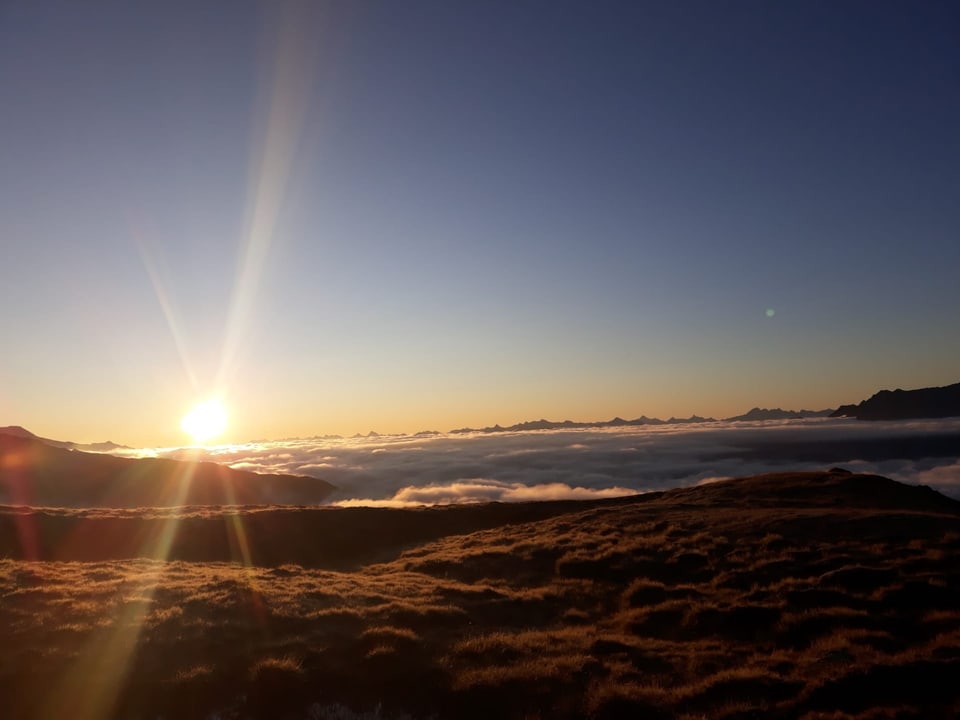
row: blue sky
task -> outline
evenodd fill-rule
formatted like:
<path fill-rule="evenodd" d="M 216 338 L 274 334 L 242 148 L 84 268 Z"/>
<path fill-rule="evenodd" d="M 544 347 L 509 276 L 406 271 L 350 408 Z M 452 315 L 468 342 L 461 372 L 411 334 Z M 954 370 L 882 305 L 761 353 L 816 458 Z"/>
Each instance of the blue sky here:
<path fill-rule="evenodd" d="M 177 440 L 179 418 L 194 401 L 220 393 L 230 409 L 232 438 L 434 429 L 545 417 L 584 419 L 641 415 L 730 415 L 756 405 L 822 407 L 860 400 L 878 389 L 956 383 L 960 353 L 960 134 L 960 15 L 954 3 L 578 2 L 85 3 L 13 1 L 0 7 L 0 334 L 0 420 L 68 439 L 158 444 Z"/>

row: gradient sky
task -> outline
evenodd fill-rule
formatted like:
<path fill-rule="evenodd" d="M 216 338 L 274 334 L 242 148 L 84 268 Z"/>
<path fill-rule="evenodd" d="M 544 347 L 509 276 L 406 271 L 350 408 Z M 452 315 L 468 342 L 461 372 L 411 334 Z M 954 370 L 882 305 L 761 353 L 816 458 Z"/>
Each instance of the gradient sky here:
<path fill-rule="evenodd" d="M 230 440 L 364 431 L 396 432 L 548 419 L 737 414 L 755 405 L 822 408 L 860 400 L 881 388 L 939 385 L 960 381 L 960 6 L 953 2 L 361 2 L 57 2 L 5 0 L 0 15 L 0 424 L 20 424 L 51 438 L 149 445 L 184 442 L 178 420 L 193 402 L 220 393 L 231 410 Z"/>

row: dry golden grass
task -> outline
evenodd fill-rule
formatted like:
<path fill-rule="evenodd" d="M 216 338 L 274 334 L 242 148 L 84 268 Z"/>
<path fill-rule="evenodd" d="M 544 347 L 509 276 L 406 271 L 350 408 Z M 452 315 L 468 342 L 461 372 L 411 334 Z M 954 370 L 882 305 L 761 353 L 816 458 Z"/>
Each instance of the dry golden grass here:
<path fill-rule="evenodd" d="M 741 480 L 621 501 L 410 511 L 304 510 L 190 510 L 185 514 L 124 511 L 119 535 L 111 511 L 0 512 L 0 691 L 5 717 L 16 718 L 464 718 L 795 718 L 841 720 L 956 717 L 960 705 L 960 514 L 957 503 L 878 478 L 814 473 Z M 169 561 L 101 543 L 61 550 L 56 542 L 83 542 L 101 527 L 113 537 L 152 539 L 166 521 L 177 532 Z M 48 556 L 29 561 L 19 540 L 25 517 Z M 303 545 L 332 537 L 329 525 L 341 532 L 342 557 Z M 244 527 L 252 564 L 235 560 L 237 527 Z M 364 539 L 351 550 L 349 522 L 356 518 Z M 253 545 L 269 535 L 271 550 L 256 552 Z M 192 550 L 189 545 L 220 537 L 212 544 Z"/>

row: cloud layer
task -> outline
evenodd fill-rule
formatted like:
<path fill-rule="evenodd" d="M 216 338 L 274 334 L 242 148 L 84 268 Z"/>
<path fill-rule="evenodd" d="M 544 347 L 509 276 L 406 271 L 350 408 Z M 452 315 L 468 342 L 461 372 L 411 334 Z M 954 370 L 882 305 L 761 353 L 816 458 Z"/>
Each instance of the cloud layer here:
<path fill-rule="evenodd" d="M 960 498 L 960 419 L 885 423 L 817 419 L 798 421 L 715 423 L 639 428 L 574 430 L 462 435 L 398 436 L 351 439 L 299 439 L 207 449 L 207 459 L 258 472 L 303 474 L 325 479 L 339 488 L 332 501 L 347 505 L 370 504 L 398 506 L 441 503 L 607 497 L 692 485 L 712 479 L 788 470 L 820 469 L 838 465 L 857 471 L 879 473 L 902 481 L 927 484 Z M 186 455 L 183 449 L 158 449 L 138 453 L 174 457 Z"/>

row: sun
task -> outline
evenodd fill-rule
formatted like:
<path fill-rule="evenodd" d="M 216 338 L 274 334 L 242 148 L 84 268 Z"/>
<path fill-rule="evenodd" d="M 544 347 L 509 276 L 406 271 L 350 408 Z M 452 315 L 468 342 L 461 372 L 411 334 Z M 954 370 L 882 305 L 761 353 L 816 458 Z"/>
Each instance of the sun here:
<path fill-rule="evenodd" d="M 197 405 L 181 419 L 181 428 L 197 443 L 203 443 L 219 436 L 225 431 L 227 424 L 227 412 L 219 399 L 211 399 Z"/>

